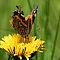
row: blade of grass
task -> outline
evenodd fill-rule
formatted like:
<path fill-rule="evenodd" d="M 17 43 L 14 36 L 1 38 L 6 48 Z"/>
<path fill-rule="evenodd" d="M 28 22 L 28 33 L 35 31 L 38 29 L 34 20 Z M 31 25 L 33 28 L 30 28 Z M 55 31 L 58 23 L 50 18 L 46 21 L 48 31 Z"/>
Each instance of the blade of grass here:
<path fill-rule="evenodd" d="M 46 10 L 46 14 L 45 12 L 46 16 L 46 20 L 44 28 L 44 40 L 47 41 L 47 30 L 49 19 L 49 10 L 50 4 L 50 0 L 46 0 L 46 4 L 45 2 L 46 6 L 45 4 Z M 42 55 L 41 60 L 44 60 L 44 53 L 42 54 L 43 56 Z"/>
<path fill-rule="evenodd" d="M 47 39 L 47 33 L 46 35 L 47 29 L 47 28 L 49 20 L 49 10 L 50 4 L 50 0 L 47 0 L 46 3 L 46 17 L 47 15 L 46 19 L 45 28 L 45 39 Z"/>
<path fill-rule="evenodd" d="M 52 55 L 51 56 L 51 60 L 53 60 L 54 55 L 55 51 L 56 46 L 55 48 L 56 44 L 58 35 L 59 29 L 60 18 L 60 14 L 59 17 L 59 19 L 57 24 L 56 33 L 53 45 Z"/>
<path fill-rule="evenodd" d="M 29 0 L 27 0 L 27 1 L 31 12 L 32 8 Z"/>

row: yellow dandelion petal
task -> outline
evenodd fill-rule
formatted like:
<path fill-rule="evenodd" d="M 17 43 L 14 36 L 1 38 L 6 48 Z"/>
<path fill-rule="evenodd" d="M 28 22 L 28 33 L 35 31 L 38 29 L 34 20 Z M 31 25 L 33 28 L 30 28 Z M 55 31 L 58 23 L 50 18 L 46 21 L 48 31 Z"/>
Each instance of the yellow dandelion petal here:
<path fill-rule="evenodd" d="M 18 55 L 17 56 L 21 59 L 22 59 L 22 56 L 26 57 L 27 60 L 29 60 L 29 57 L 31 57 L 31 54 L 37 51 L 42 52 L 43 52 L 44 48 L 44 43 L 46 42 L 39 39 L 36 39 L 36 35 L 35 37 L 28 36 L 27 39 L 26 37 L 24 42 L 24 38 L 20 36 L 22 35 L 16 34 L 12 34 L 14 35 L 3 36 L 5 37 L 1 39 L 3 40 L 0 41 L 0 48 L 1 48 L 5 49 L 8 53 L 14 56 Z"/>
<path fill-rule="evenodd" d="M 22 44 L 18 44 L 15 49 L 15 54 L 17 54 L 19 56 L 23 55 L 22 54 L 22 52 L 24 48 L 24 43 L 20 43 Z"/>
<path fill-rule="evenodd" d="M 12 35 L 4 36 L 4 39 L 3 37 L 1 42 L 0 40 L 0 48 L 3 48 L 4 49 L 11 54 L 14 54 L 15 45 L 16 47 L 20 42 L 21 38 L 19 37 L 22 37 L 18 34 L 14 34 Z"/>
<path fill-rule="evenodd" d="M 29 60 L 29 58 L 27 58 L 25 59 Z"/>
<path fill-rule="evenodd" d="M 31 42 L 32 42 L 36 39 L 36 35 L 35 37 L 32 37 Z"/>
<path fill-rule="evenodd" d="M 22 60 L 22 56 L 20 56 L 18 57 Z"/>

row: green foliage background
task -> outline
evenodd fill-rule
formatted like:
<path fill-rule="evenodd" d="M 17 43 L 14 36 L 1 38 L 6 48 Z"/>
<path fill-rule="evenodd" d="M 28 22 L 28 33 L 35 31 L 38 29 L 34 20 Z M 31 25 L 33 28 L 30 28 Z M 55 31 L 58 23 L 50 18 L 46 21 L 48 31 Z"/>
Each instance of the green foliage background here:
<path fill-rule="evenodd" d="M 37 16 L 35 20 L 34 24 L 32 28 L 31 34 L 37 36 L 37 38 L 40 38 L 46 41 L 45 46 L 46 44 L 46 48 L 47 50 L 43 52 L 45 53 L 37 53 L 33 58 L 32 56 L 31 60 L 60 60 L 60 0 L 0 0 L 0 40 L 3 36 L 15 33 L 15 30 L 12 29 L 10 25 L 10 22 L 9 22 L 11 18 L 12 14 L 12 12 L 17 8 L 14 6 L 19 5 L 21 5 L 24 12 L 25 12 L 25 16 L 26 16 L 30 13 L 31 9 L 33 9 L 37 4 L 39 8 L 38 11 Z M 4 51 L 5 50 L 1 50 L 0 48 L 0 60 L 8 60 L 8 56 L 9 57 Z"/>

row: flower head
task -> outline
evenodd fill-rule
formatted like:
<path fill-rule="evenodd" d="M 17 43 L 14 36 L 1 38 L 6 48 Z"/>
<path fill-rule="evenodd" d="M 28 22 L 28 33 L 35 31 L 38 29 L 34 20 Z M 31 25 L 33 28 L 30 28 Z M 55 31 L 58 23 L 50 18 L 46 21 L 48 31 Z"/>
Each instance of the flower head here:
<path fill-rule="evenodd" d="M 17 34 L 12 34 L 14 35 L 4 36 L 5 37 L 1 39 L 3 40 L 0 41 L 0 48 L 2 48 L 6 50 L 7 52 L 13 56 L 17 56 L 16 55 L 20 58 L 22 58 L 22 56 L 26 57 L 27 60 L 29 60 L 29 57 L 31 57 L 31 54 L 38 51 L 41 52 L 41 51 L 44 52 L 42 51 L 44 46 L 44 41 L 40 40 L 41 39 L 36 39 L 36 37 L 33 37 L 29 36 L 26 38 L 21 37 L 21 35 Z"/>

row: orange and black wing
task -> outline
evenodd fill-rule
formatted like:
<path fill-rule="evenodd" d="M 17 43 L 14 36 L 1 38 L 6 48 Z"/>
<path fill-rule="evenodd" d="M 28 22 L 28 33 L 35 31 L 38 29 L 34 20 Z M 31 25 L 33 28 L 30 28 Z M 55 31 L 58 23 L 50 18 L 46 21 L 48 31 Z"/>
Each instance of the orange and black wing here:
<path fill-rule="evenodd" d="M 31 14 L 26 17 L 24 17 L 24 14 L 22 10 L 20 10 L 22 9 L 18 7 L 20 6 L 16 6 L 17 8 L 16 12 L 15 10 L 13 15 L 12 18 L 12 24 L 13 28 L 15 28 L 18 32 L 18 33 L 24 37 L 28 35 L 29 34 L 33 23 L 37 12 L 38 7 L 35 8 L 37 9 L 32 10 Z"/>
<path fill-rule="evenodd" d="M 37 13 L 38 7 L 38 5 L 36 8 L 32 10 L 31 14 L 26 17 L 25 16 L 25 20 L 27 24 L 29 30 L 29 34 L 32 27 L 32 23 L 33 24 Z"/>

